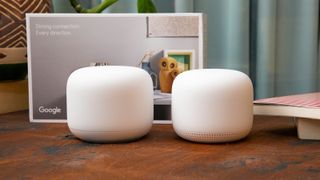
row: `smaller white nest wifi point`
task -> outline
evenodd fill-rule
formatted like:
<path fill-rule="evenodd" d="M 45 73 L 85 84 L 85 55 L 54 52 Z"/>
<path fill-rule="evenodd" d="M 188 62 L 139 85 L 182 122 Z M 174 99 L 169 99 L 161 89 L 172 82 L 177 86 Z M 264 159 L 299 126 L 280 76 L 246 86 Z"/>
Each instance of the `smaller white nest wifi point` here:
<path fill-rule="evenodd" d="M 91 142 L 111 142 L 126 141 L 139 138 L 147 134 L 152 126 L 153 116 L 153 88 L 152 81 L 148 73 L 140 68 L 121 66 L 97 66 L 95 67 L 87 67 L 76 70 L 70 75 L 67 84 L 67 120 L 70 131 L 77 137 L 83 140 Z"/>
<path fill-rule="evenodd" d="M 182 138 L 192 141 L 208 143 L 228 142 L 238 140 L 248 135 L 252 128 L 253 116 L 253 90 L 252 83 L 247 75 L 239 71 L 222 69 L 203 69 L 199 70 L 193 70 L 184 72 L 175 79 L 172 90 L 172 119 L 175 132 Z"/>

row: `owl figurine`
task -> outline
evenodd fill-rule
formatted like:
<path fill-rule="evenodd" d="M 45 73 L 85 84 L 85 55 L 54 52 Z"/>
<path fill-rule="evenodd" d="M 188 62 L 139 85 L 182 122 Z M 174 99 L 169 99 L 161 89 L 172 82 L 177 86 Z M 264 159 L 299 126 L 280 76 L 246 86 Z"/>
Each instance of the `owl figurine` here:
<path fill-rule="evenodd" d="M 159 63 L 160 68 L 159 77 L 160 84 L 160 88 L 161 92 L 166 93 L 171 93 L 172 86 L 174 78 L 177 76 L 180 71 L 178 69 L 178 65 L 175 59 L 170 57 L 160 58 L 160 65 Z"/>
<path fill-rule="evenodd" d="M 178 68 L 174 69 L 171 73 L 171 75 L 173 78 L 174 80 L 182 71 L 182 70 Z"/>

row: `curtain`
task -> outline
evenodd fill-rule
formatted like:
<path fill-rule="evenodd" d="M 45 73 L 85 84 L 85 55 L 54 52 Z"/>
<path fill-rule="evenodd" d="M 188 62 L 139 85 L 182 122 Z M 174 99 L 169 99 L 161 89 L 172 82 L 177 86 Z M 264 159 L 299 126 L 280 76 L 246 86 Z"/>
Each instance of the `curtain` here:
<path fill-rule="evenodd" d="M 107 13 L 137 13 L 136 0 L 117 0 L 119 1 L 108 8 L 103 12 Z"/>
<path fill-rule="evenodd" d="M 208 66 L 211 68 L 227 68 L 239 70 L 249 75 L 253 81 L 255 90 L 255 98 L 261 98 L 309 92 L 319 91 L 319 35 L 319 0 L 221 0 L 175 0 L 175 8 L 176 12 L 203 12 L 207 14 L 208 18 Z"/>
<path fill-rule="evenodd" d="M 255 42 L 256 49 L 254 57 L 256 64 L 256 72 L 252 75 L 255 77 L 256 87 L 258 97 L 267 97 L 275 95 L 282 95 L 317 91 L 319 82 L 319 70 L 318 65 L 319 61 L 318 54 L 318 42 L 319 8 L 319 4 L 318 0 L 309 0 L 305 1 L 295 0 L 276 0 L 268 1 L 258 0 L 254 7 L 257 9 L 257 21 L 253 27 L 257 29 Z"/>

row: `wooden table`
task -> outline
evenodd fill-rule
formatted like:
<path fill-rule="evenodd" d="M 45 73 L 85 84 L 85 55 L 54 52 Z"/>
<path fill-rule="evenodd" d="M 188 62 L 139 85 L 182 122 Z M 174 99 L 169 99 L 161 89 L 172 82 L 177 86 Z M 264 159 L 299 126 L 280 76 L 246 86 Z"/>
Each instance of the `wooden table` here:
<path fill-rule="evenodd" d="M 93 144 L 82 142 L 70 134 L 66 124 L 45 124 L 29 123 L 27 111 L 0 115 L 0 179 L 25 178 L 34 178 L 38 179 L 51 178 L 63 179 L 72 178 L 90 179 L 95 177 L 102 179 L 110 178 L 123 179 L 157 179 L 180 178 L 193 179 L 206 178 L 233 179 L 256 178 L 297 179 L 320 179 L 320 141 L 309 141 L 297 139 L 295 124 L 291 118 L 269 117 L 255 117 L 253 131 L 246 139 L 234 143 L 212 144 L 200 144 L 189 142 L 179 138 L 175 134 L 171 125 L 154 125 L 150 133 L 145 137 L 135 142 L 118 144 Z"/>

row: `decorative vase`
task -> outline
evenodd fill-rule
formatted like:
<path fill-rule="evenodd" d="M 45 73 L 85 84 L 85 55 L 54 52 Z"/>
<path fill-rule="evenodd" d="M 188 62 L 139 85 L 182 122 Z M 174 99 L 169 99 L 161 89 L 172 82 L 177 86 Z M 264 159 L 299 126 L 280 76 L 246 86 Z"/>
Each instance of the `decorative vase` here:
<path fill-rule="evenodd" d="M 1 0 L 0 3 L 0 62 L 0 80 L 18 80 L 25 79 L 27 74 L 27 51 L 25 16 L 26 13 L 45 13 L 50 12 L 51 8 L 51 1 L 47 0 Z"/>

